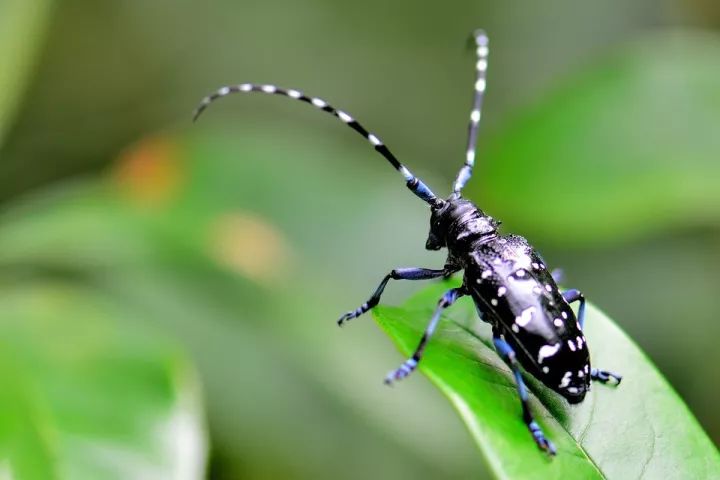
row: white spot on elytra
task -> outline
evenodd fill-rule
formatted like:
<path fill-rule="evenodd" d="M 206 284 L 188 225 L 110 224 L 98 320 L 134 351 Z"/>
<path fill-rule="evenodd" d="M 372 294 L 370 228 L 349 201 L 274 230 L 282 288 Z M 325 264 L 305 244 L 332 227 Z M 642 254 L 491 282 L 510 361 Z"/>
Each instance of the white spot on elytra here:
<path fill-rule="evenodd" d="M 488 65 L 487 60 L 483 59 L 479 59 L 476 65 L 476 69 L 479 71 L 484 71 L 486 70 Z"/>
<path fill-rule="evenodd" d="M 481 112 L 478 110 L 473 110 L 470 117 L 472 122 L 477 124 L 478 123 L 479 123 L 481 116 Z"/>
<path fill-rule="evenodd" d="M 477 278 L 476 281 L 477 284 L 481 284 L 482 282 L 483 281 L 479 278 Z"/>
<path fill-rule="evenodd" d="M 338 116 L 343 122 L 348 123 L 352 122 L 353 120 L 353 118 L 345 112 L 343 111 L 338 110 L 337 113 Z"/>
<path fill-rule="evenodd" d="M 490 270 L 486 270 L 482 272 L 481 277 L 481 278 L 485 279 L 491 277 L 492 275 L 492 271 Z"/>
<path fill-rule="evenodd" d="M 577 375 L 579 378 L 583 378 L 585 374 L 584 373 L 582 370 L 579 370 L 577 374 Z"/>
<path fill-rule="evenodd" d="M 589 373 L 589 366 L 590 365 L 586 364 L 583 369 L 586 375 Z"/>
<path fill-rule="evenodd" d="M 515 322 L 517 324 L 521 327 L 525 327 L 532 319 L 532 315 L 536 307 L 530 307 L 522 311 L 520 315 L 516 317 Z"/>
<path fill-rule="evenodd" d="M 562 320 L 558 318 L 555 318 L 553 322 L 556 327 L 561 327 L 563 324 Z"/>
<path fill-rule="evenodd" d="M 576 387 L 569 387 L 568 386 L 567 391 L 572 394 L 577 394 L 578 392 L 578 388 Z"/>
<path fill-rule="evenodd" d="M 525 269 L 529 269 L 531 265 L 531 258 L 526 255 L 522 255 L 517 258 L 515 263 L 516 267 Z"/>
<path fill-rule="evenodd" d="M 567 312 L 563 311 L 564 312 L 561 312 L 562 317 L 565 319 L 569 318 L 568 317 L 568 316 Z"/>
<path fill-rule="evenodd" d="M 553 345 L 545 345 L 540 348 L 538 352 L 538 363 L 542 363 L 544 359 L 552 356 L 556 354 L 560 348 L 560 344 L 559 342 Z"/>
<path fill-rule="evenodd" d="M 368 136 L 368 140 L 375 146 L 378 146 L 382 144 L 382 143 L 378 137 L 373 134 L 369 134 Z"/>
<path fill-rule="evenodd" d="M 539 264 L 535 262 L 531 262 L 533 263 L 531 264 L 533 268 L 537 270 L 538 268 L 539 270 Z"/>
<path fill-rule="evenodd" d="M 545 286 L 545 290 L 548 292 L 552 292 L 552 286 L 550 284 L 546 284 Z"/>
<path fill-rule="evenodd" d="M 478 92 L 484 92 L 484 91 L 486 87 L 486 83 L 485 79 L 481 78 L 482 79 L 478 79 L 475 85 L 475 90 Z"/>
<path fill-rule="evenodd" d="M 292 98 L 298 99 L 299 98 L 302 96 L 302 93 L 296 90 L 291 89 L 287 91 L 288 96 L 289 96 Z"/>
<path fill-rule="evenodd" d="M 519 332 L 519 328 L 517 324 L 513 323 L 511 327 L 514 332 L 517 333 Z"/>
<path fill-rule="evenodd" d="M 476 51 L 476 52 L 479 57 L 485 57 L 488 55 L 489 51 L 488 47 L 486 46 L 479 46 Z"/>
<path fill-rule="evenodd" d="M 576 351 L 576 347 L 573 341 L 574 340 L 568 340 L 567 343 L 571 351 Z"/>
<path fill-rule="evenodd" d="M 559 388 L 563 388 L 567 387 L 570 383 L 571 372 L 567 371 L 563 376 L 559 385 Z"/>
<path fill-rule="evenodd" d="M 250 92 L 252 89 L 252 84 L 246 83 L 245 84 L 241 84 L 239 87 L 239 90 L 243 92 Z"/>
<path fill-rule="evenodd" d="M 582 348 L 583 344 L 583 338 L 581 336 L 577 336 L 576 338 L 576 342 L 578 346 L 579 349 Z"/>
<path fill-rule="evenodd" d="M 519 277 L 524 277 L 525 275 L 525 271 L 524 269 L 520 269 L 516 272 L 516 276 Z"/>
<path fill-rule="evenodd" d="M 498 304 L 498 300 L 494 298 L 492 300 L 491 298 L 491 303 L 493 306 L 497 306 Z"/>
<path fill-rule="evenodd" d="M 507 292 L 507 288 L 503 286 L 502 286 L 500 287 L 499 287 L 497 292 L 498 296 L 498 297 L 502 297 Z"/>
<path fill-rule="evenodd" d="M 263 85 L 262 87 L 261 85 L 261 90 L 266 93 L 275 93 L 277 89 L 278 88 L 273 85 Z"/>
<path fill-rule="evenodd" d="M 543 373 L 549 373 L 549 367 L 545 366 L 543 367 L 542 368 Z"/>

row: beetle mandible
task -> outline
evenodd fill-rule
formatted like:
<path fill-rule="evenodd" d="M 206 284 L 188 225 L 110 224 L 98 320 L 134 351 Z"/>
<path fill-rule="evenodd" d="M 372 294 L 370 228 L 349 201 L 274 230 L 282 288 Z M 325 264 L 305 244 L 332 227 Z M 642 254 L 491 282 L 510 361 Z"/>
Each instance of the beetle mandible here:
<path fill-rule="evenodd" d="M 572 289 L 561 292 L 556 283 L 557 278 L 548 270 L 541 257 L 524 238 L 516 235 L 503 235 L 498 232 L 499 223 L 461 195 L 461 191 L 472 175 L 488 64 L 488 37 L 484 31 L 478 29 L 473 34 L 477 57 L 473 104 L 470 117 L 465 161 L 458 174 L 449 197 L 443 200 L 399 161 L 380 138 L 367 130 L 349 114 L 333 107 L 320 98 L 308 96 L 298 90 L 281 88 L 274 85 L 248 83 L 224 87 L 204 98 L 194 114 L 194 121 L 214 100 L 232 93 L 253 92 L 282 95 L 305 102 L 333 115 L 365 138 L 404 178 L 408 189 L 430 206 L 430 229 L 426 245 L 427 250 L 448 249 L 448 255 L 443 269 L 415 268 L 396 268 L 385 276 L 369 299 L 359 307 L 344 314 L 338 321 L 339 326 L 365 313 L 377 305 L 389 280 L 426 280 L 449 276 L 464 269 L 463 285 L 447 291 L 440 300 L 413 355 L 384 379 L 388 384 L 406 377 L 416 369 L 445 309 L 464 296 L 471 296 L 482 319 L 491 325 L 495 349 L 512 370 L 520 397 L 524 422 L 540 449 L 552 455 L 556 453 L 554 445 L 545 436 L 529 409 L 527 390 L 519 366 L 574 404 L 582 401 L 589 389 L 591 380 L 620 383 L 622 377 L 611 372 L 591 368 L 587 343 L 582 331 L 585 317 L 585 299 L 580 291 Z M 577 318 L 568 304 L 579 301 Z"/>

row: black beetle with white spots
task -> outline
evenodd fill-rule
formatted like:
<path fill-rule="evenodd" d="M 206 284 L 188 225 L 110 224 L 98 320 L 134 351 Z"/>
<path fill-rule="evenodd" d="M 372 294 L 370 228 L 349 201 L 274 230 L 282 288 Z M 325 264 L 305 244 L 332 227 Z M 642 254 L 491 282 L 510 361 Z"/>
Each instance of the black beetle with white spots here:
<path fill-rule="evenodd" d="M 344 314 L 338 321 L 339 326 L 376 306 L 389 280 L 425 280 L 449 276 L 463 269 L 464 279 L 462 286 L 448 290 L 440 300 L 413 355 L 384 379 L 389 384 L 406 377 L 416 369 L 445 309 L 449 307 L 460 297 L 471 295 L 481 319 L 492 326 L 494 347 L 513 372 L 522 406 L 522 417 L 539 448 L 554 456 L 557 450 L 534 419 L 529 407 L 527 390 L 520 371 L 520 366 L 573 404 L 583 401 L 592 380 L 620 383 L 622 376 L 591 367 L 587 342 L 583 334 L 585 311 L 585 297 L 576 289 L 561 291 L 556 284 L 557 279 L 547 268 L 539 254 L 524 238 L 516 235 L 503 235 L 498 232 L 499 222 L 462 197 L 461 192 L 472 174 L 488 64 L 488 36 L 478 29 L 473 35 L 477 55 L 473 105 L 471 111 L 465 160 L 453 185 L 453 190 L 447 199 L 441 199 L 399 161 L 380 138 L 367 130 L 349 114 L 333 107 L 320 98 L 308 96 L 298 90 L 249 83 L 223 87 L 203 100 L 194 115 L 194 120 L 216 99 L 234 93 L 254 92 L 286 96 L 312 105 L 335 116 L 366 139 L 404 178 L 409 189 L 430 206 L 430 232 L 425 247 L 430 250 L 449 249 L 443 269 L 415 268 L 395 268 L 387 274 L 369 299 L 359 307 Z M 577 318 L 568 304 L 578 301 L 579 305 Z"/>

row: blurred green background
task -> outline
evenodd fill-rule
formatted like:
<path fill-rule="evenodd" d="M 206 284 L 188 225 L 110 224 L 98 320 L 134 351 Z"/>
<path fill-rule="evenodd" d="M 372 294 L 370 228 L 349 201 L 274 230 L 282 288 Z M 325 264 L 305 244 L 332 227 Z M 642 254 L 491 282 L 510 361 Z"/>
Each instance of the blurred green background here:
<path fill-rule="evenodd" d="M 300 88 L 343 108 L 375 131 L 406 164 L 444 196 L 463 159 L 475 60 L 465 44 L 472 29 L 483 26 L 491 37 L 490 67 L 476 174 L 466 195 L 540 248 L 550 265 L 564 268 L 567 280 L 617 321 L 667 375 L 716 443 L 720 438 L 720 415 L 716 409 L 720 283 L 720 5 L 708 0 L 497 2 L 191 1 L 0 0 L 0 284 L 1 374 L 11 385 L 0 398 L 0 454 L 43 479 L 51 470 L 61 478 L 197 478 L 207 453 L 210 478 L 478 478 L 485 470 L 467 432 L 446 401 L 419 374 L 391 391 L 380 380 L 401 358 L 368 316 L 339 331 L 333 320 L 366 299 L 384 273 L 395 266 L 440 266 L 445 258 L 424 251 L 427 209 L 405 190 L 401 179 L 359 138 L 333 120 L 295 102 L 259 95 L 224 99 L 193 127 L 189 116 L 201 97 L 224 84 L 251 81 Z M 419 285 L 393 284 L 383 301 L 396 303 Z"/>

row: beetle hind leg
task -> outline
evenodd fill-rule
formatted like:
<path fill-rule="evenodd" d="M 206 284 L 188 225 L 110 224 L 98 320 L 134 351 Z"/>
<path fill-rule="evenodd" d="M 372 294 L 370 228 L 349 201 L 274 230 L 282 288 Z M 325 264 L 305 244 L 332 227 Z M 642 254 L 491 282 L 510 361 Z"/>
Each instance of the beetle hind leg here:
<path fill-rule="evenodd" d="M 614 380 L 615 385 L 619 385 L 621 383 L 623 376 L 609 371 L 592 368 L 590 374 L 592 380 L 600 381 L 602 383 L 607 383 L 611 380 Z"/>
<path fill-rule="evenodd" d="M 521 402 L 523 413 L 523 419 L 539 448 L 552 456 L 556 455 L 556 449 L 552 442 L 546 437 L 542 430 L 533 417 L 529 407 L 527 390 L 519 368 L 515 353 L 511 346 L 503 339 L 499 335 L 494 335 L 493 340 L 496 350 L 513 372 Z"/>

